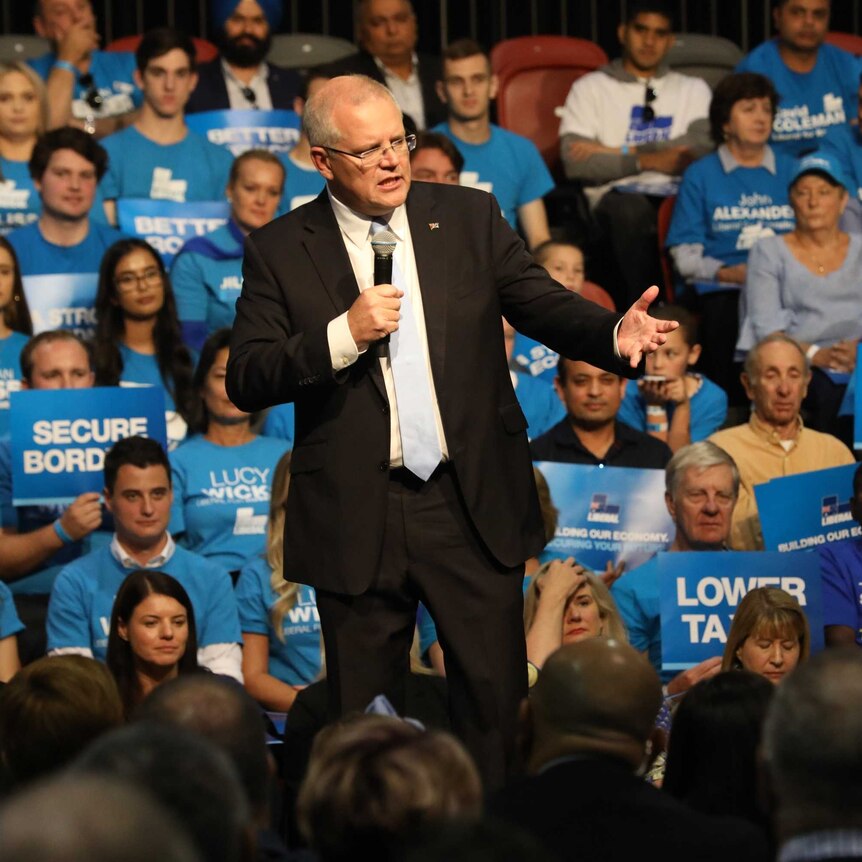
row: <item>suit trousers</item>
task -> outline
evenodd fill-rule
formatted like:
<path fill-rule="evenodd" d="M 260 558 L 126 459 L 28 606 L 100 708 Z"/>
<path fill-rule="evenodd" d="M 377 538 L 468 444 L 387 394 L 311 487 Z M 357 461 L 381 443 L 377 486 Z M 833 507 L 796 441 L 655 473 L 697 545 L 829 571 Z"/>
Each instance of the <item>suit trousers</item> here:
<path fill-rule="evenodd" d="M 508 568 L 497 563 L 485 548 L 468 515 L 453 467 L 443 463 L 426 483 L 403 468 L 391 470 L 383 547 L 377 575 L 369 589 L 357 597 L 317 589 L 317 599 L 324 639 L 331 711 L 336 715 L 365 708 L 376 695 L 384 692 L 398 711 L 402 712 L 418 600 L 425 604 L 435 622 L 445 658 L 451 725 L 473 756 L 488 790 L 501 787 L 513 760 L 519 702 L 527 693 L 526 651 L 523 621 L 523 566 Z"/>

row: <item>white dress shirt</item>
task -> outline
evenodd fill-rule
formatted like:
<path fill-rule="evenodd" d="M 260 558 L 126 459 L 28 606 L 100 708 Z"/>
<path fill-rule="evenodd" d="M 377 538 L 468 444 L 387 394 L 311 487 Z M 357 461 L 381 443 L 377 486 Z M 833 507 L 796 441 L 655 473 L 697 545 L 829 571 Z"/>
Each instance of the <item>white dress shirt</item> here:
<path fill-rule="evenodd" d="M 272 102 L 267 81 L 268 75 L 268 67 L 266 63 L 261 63 L 252 79 L 245 85 L 236 78 L 223 59 L 221 65 L 225 81 L 229 102 L 230 109 L 250 110 L 248 109 L 272 110 Z M 255 96 L 254 103 L 247 99 L 242 90 L 247 88 L 251 90 Z"/>

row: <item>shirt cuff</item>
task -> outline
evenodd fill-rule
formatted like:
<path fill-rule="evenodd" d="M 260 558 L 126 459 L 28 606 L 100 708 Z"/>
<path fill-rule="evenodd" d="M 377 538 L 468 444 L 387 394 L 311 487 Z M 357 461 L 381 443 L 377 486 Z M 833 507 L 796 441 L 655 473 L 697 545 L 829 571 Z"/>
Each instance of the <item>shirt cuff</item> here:
<path fill-rule="evenodd" d="M 236 643 L 216 643 L 199 648 L 197 653 L 198 663 L 212 672 L 232 677 L 240 683 L 243 683 L 242 666 L 242 653 L 240 645 Z"/>
<path fill-rule="evenodd" d="M 614 328 L 613 333 L 613 342 L 614 352 L 616 359 L 621 361 L 625 361 L 622 356 L 619 349 L 618 340 L 618 331 L 623 319 L 621 318 L 618 322 Z"/>
<path fill-rule="evenodd" d="M 356 362 L 360 354 L 350 332 L 347 316 L 348 312 L 344 312 L 343 314 L 330 321 L 327 328 L 327 337 L 330 351 L 331 365 L 334 372 L 343 370 Z"/>

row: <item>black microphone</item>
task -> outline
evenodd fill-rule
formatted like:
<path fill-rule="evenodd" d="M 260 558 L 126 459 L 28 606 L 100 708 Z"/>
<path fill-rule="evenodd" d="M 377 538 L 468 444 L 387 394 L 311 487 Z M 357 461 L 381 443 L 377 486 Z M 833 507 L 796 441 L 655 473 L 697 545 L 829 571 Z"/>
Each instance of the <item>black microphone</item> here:
<path fill-rule="evenodd" d="M 393 257 L 397 242 L 397 238 L 391 231 L 381 230 L 372 236 L 371 243 L 374 254 L 374 285 L 392 284 Z M 376 343 L 386 345 L 390 340 L 389 333 Z"/>

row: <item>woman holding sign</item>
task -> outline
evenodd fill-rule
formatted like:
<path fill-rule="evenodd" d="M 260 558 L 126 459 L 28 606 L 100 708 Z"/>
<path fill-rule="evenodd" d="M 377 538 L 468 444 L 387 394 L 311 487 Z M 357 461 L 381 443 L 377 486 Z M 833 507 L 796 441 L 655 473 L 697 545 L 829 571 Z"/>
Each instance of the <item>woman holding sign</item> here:
<path fill-rule="evenodd" d="M 169 448 L 173 448 L 185 438 L 196 400 L 192 384 L 193 358 L 182 342 L 173 291 L 161 258 L 144 240 L 124 239 L 115 243 L 106 251 L 101 264 L 96 302 L 97 325 L 94 337 L 94 361 L 97 386 L 161 386 L 165 393 L 166 418 Z"/>

